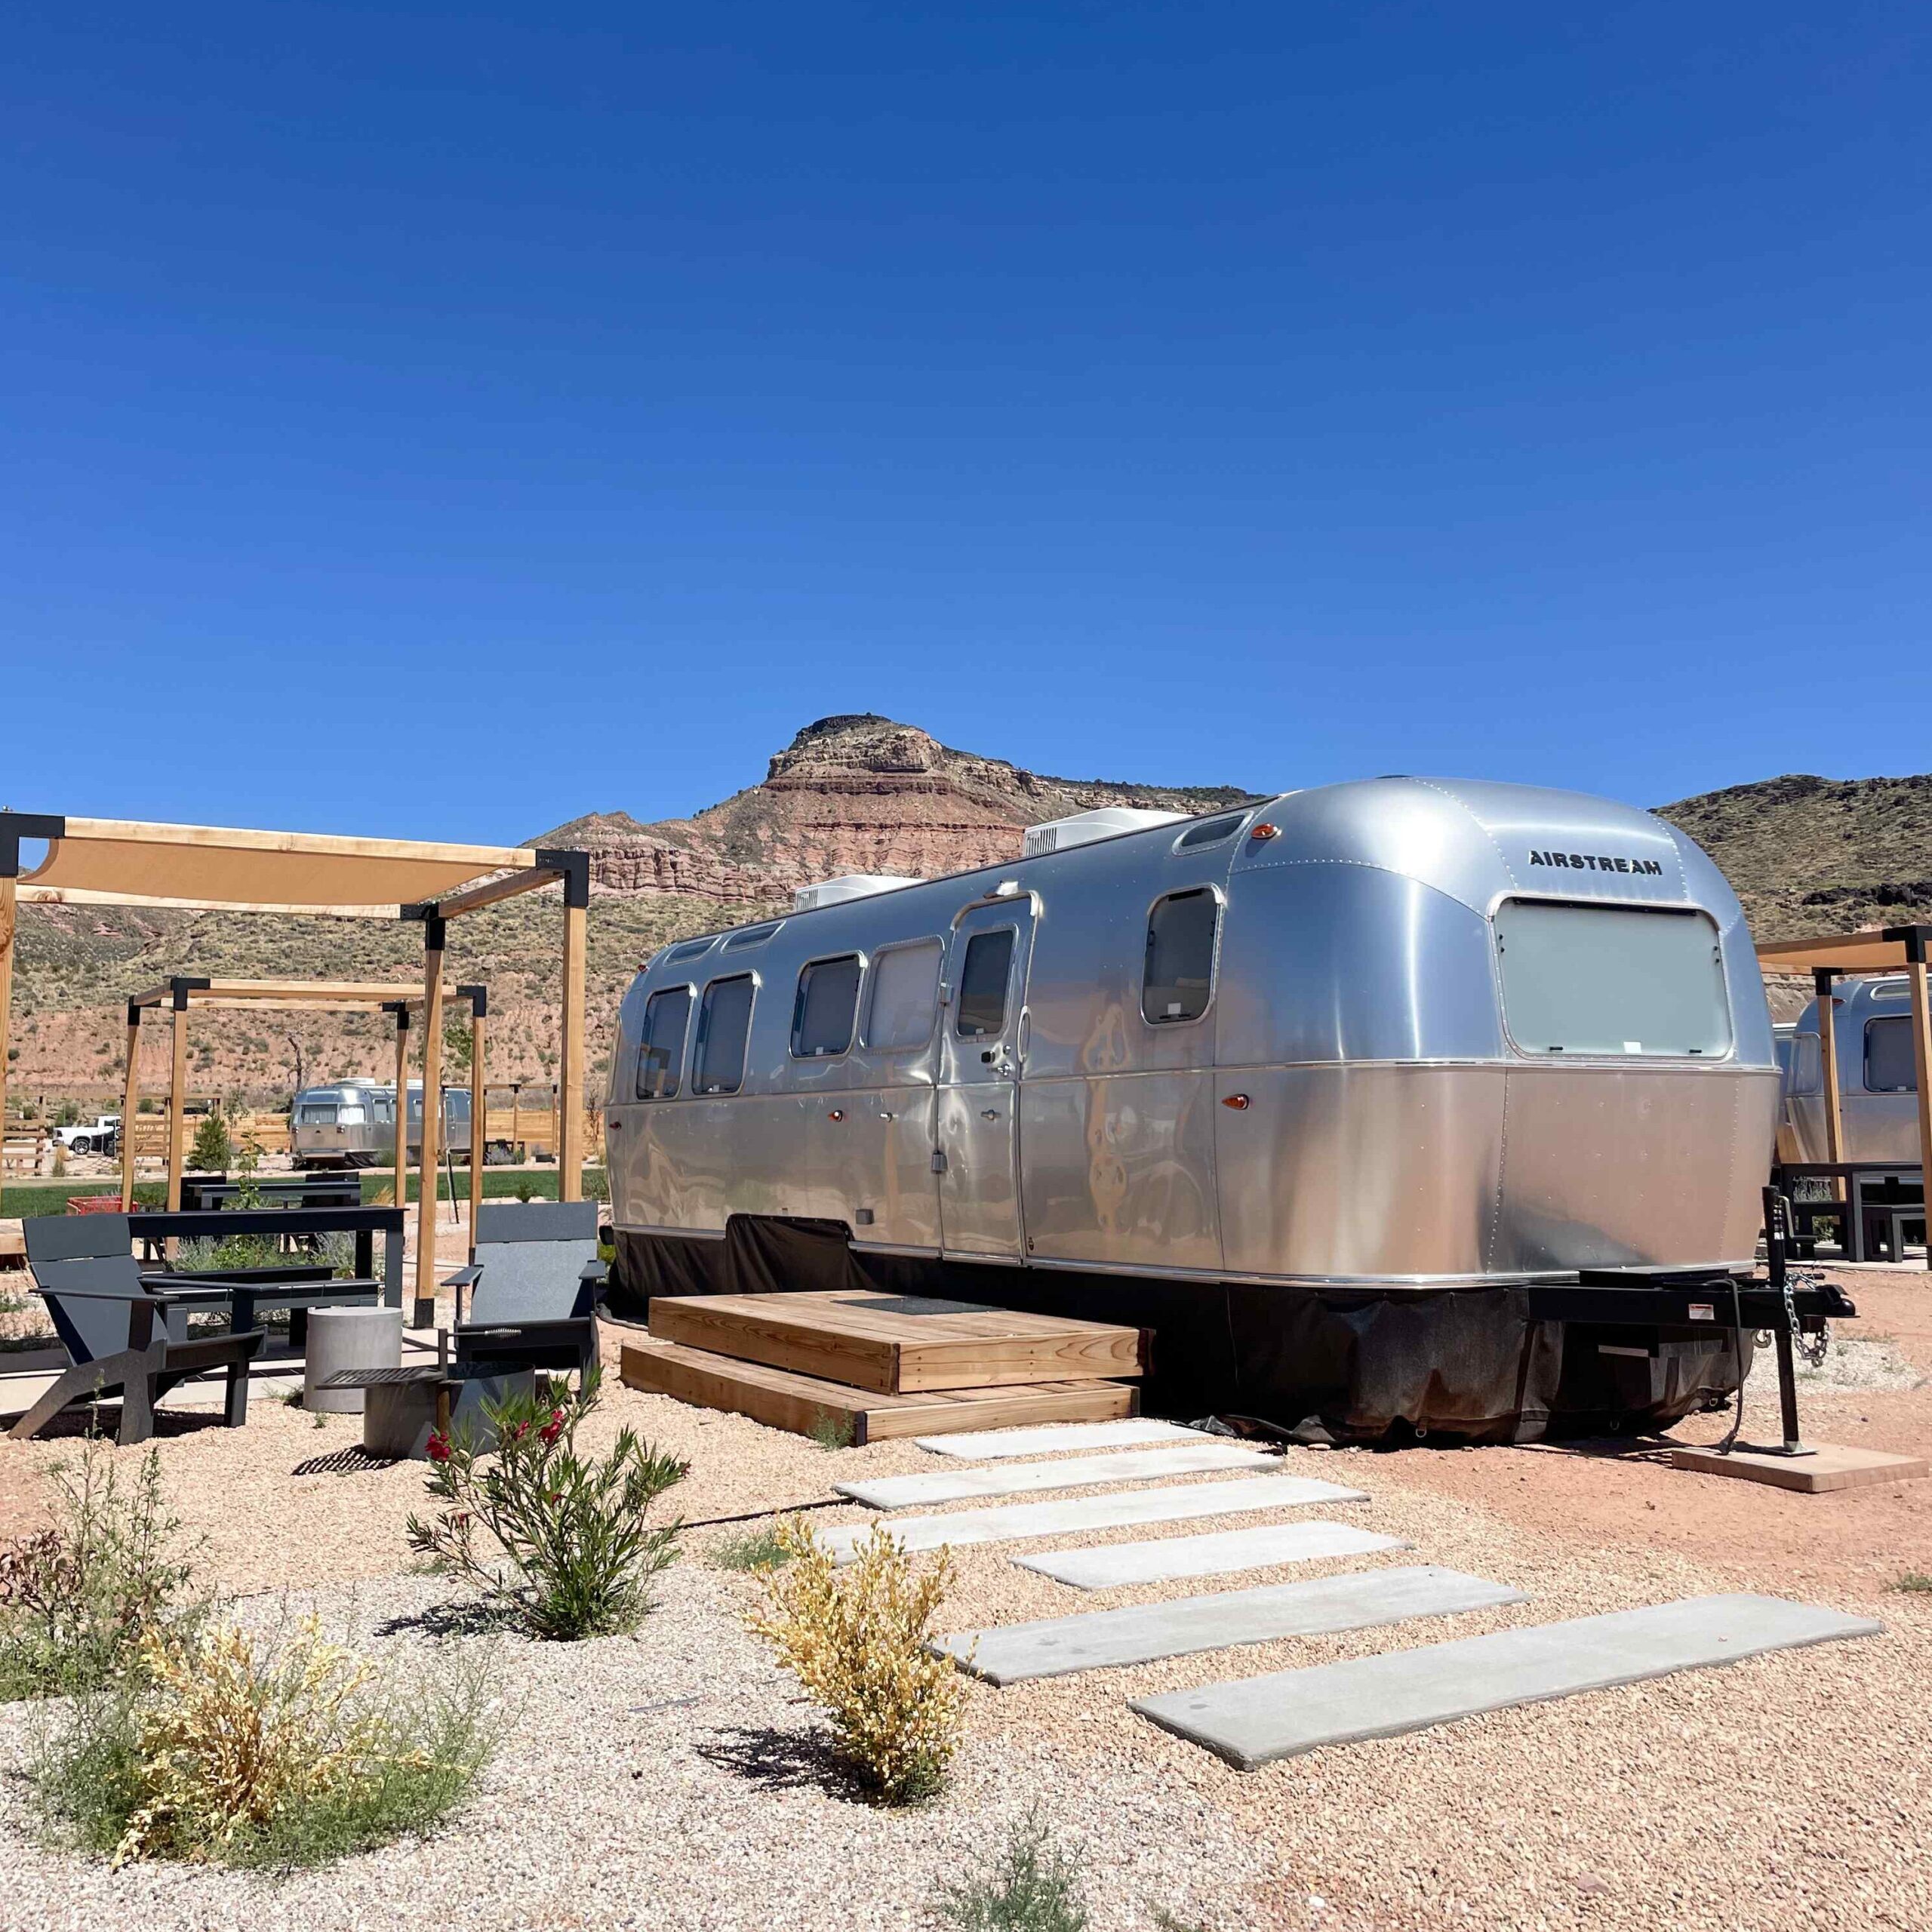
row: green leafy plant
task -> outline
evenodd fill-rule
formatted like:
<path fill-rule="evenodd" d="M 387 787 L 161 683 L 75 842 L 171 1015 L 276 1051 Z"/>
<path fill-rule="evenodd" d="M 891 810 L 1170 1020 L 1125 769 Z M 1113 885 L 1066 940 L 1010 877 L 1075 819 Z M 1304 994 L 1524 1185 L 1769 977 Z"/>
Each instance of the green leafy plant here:
<path fill-rule="evenodd" d="M 171 1860 L 251 1866 L 315 1865 L 429 1826 L 459 1801 L 490 1755 L 494 1737 L 488 1681 L 477 1665 L 455 1654 L 407 1681 L 384 1678 L 370 1660 L 323 1638 L 317 1620 L 308 1617 L 280 1643 L 252 1638 L 228 1623 L 189 1632 L 151 1630 L 143 1640 L 141 1671 L 104 1693 L 80 1701 L 67 1721 L 42 1739 L 29 1764 L 38 1806 L 53 1835 L 114 1861 Z"/>
<path fill-rule="evenodd" d="M 187 1594 L 192 1567 L 180 1552 L 180 1525 L 162 1497 L 158 1454 L 150 1448 L 129 1478 L 107 1444 L 90 1440 L 76 1465 L 57 1466 L 54 1473 L 55 1522 L 49 1529 L 0 1545 L 0 1700 L 85 1693 L 134 1669 L 143 1640 L 151 1632 L 194 1614 Z"/>
<path fill-rule="evenodd" d="M 1054 1844 L 1044 1821 L 1035 1808 L 1012 1829 L 1004 1846 L 980 1870 L 946 1890 L 937 1909 L 941 1923 L 971 1932 L 1084 1932 L 1091 1920 L 1079 1894 L 1078 1871 L 1074 1862 Z M 1162 1915 L 1161 1923 L 1177 1924 Z"/>
<path fill-rule="evenodd" d="M 914 1801 L 937 1792 L 958 1744 L 963 1722 L 965 1688 L 950 1657 L 930 1651 L 934 1615 L 953 1575 L 950 1554 L 945 1551 L 923 1572 L 882 1525 L 876 1525 L 843 1574 L 810 1527 L 792 1518 L 775 1533 L 789 1561 L 766 1576 L 766 1603 L 747 1620 L 751 1629 L 772 1644 L 811 1699 L 827 1712 L 838 1755 L 858 1781 L 891 1804 Z"/>
<path fill-rule="evenodd" d="M 514 1395 L 485 1409 L 497 1441 L 494 1452 L 479 1452 L 468 1431 L 431 1437 L 429 1493 L 445 1506 L 427 1521 L 412 1515 L 407 1527 L 411 1546 L 437 1569 L 469 1582 L 539 1638 L 568 1641 L 633 1629 L 651 1607 L 651 1580 L 675 1561 L 680 1524 L 648 1528 L 644 1520 L 652 1504 L 688 1473 L 688 1463 L 655 1451 L 626 1426 L 601 1459 L 578 1452 L 577 1432 L 599 1401 L 600 1372 L 592 1369 L 580 1391 Z"/>
<path fill-rule="evenodd" d="M 712 1561 L 718 1567 L 740 1571 L 764 1571 L 779 1567 L 791 1560 L 791 1551 L 776 1527 L 770 1526 L 724 1542 L 714 1553 Z"/>
<path fill-rule="evenodd" d="M 190 1167 L 200 1173 L 226 1172 L 233 1158 L 233 1147 L 226 1119 L 218 1109 L 212 1109 L 202 1118 L 195 1132 L 189 1156 Z"/>
<path fill-rule="evenodd" d="M 855 1428 L 851 1416 L 822 1409 L 815 1414 L 808 1430 L 810 1437 L 821 1449 L 829 1452 L 852 1447 L 855 1438 Z"/>

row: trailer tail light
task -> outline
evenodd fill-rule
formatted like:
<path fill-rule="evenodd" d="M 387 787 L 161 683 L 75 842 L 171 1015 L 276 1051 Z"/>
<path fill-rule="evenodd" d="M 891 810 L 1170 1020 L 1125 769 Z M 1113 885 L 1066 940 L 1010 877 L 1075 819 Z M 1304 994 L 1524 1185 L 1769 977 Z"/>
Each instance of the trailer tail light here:
<path fill-rule="evenodd" d="M 1223 1106 L 1236 1111 L 1247 1110 L 1251 1104 L 1250 1097 L 1244 1094 L 1236 1094 L 1223 1097 L 1222 1103 Z"/>

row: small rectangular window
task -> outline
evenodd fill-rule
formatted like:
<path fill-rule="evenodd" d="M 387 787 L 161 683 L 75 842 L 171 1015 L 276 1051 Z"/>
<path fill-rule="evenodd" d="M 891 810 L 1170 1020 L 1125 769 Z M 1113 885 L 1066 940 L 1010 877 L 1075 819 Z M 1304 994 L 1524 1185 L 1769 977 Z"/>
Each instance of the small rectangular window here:
<path fill-rule="evenodd" d="M 691 992 L 688 986 L 668 989 L 652 995 L 645 1008 L 636 1077 L 636 1097 L 641 1100 L 674 1097 L 678 1092 L 685 1036 L 691 1004 Z"/>
<path fill-rule="evenodd" d="M 1189 851 L 1219 842 L 1232 835 L 1239 826 L 1244 814 L 1239 813 L 1203 820 L 1191 827 L 1181 835 L 1175 846 L 1176 851 Z"/>
<path fill-rule="evenodd" d="M 1205 1013 L 1210 1000 L 1220 904 L 1211 891 L 1199 888 L 1169 896 L 1158 902 L 1150 914 L 1146 937 L 1142 1009 L 1144 1018 L 1153 1025 L 1197 1020 Z"/>
<path fill-rule="evenodd" d="M 955 1030 L 961 1038 L 983 1038 L 1000 1034 L 1004 1029 L 1008 984 L 1017 934 L 1011 928 L 974 934 L 968 941 L 961 972 Z"/>
<path fill-rule="evenodd" d="M 879 1051 L 905 1051 L 924 1045 L 931 1038 L 937 1008 L 937 993 L 943 949 L 938 939 L 893 947 L 875 958 L 866 1035 L 868 1048 Z"/>
<path fill-rule="evenodd" d="M 724 952 L 738 952 L 760 945 L 778 932 L 783 921 L 771 922 L 740 930 L 727 936 L 721 950 Z"/>
<path fill-rule="evenodd" d="M 703 1096 L 738 1093 L 743 1084 L 755 987 L 754 978 L 747 974 L 712 982 L 706 989 L 700 1011 L 693 1082 L 694 1092 Z"/>
<path fill-rule="evenodd" d="M 1494 918 L 1506 1017 L 1515 1044 L 1527 1053 L 1657 1057 L 1721 1056 L 1731 1046 L 1730 1012 L 1718 934 L 1714 923 L 1703 913 L 1577 903 L 1512 900 L 1500 907 Z"/>
<path fill-rule="evenodd" d="M 1904 1015 L 1870 1020 L 1865 1029 L 1865 1085 L 1868 1091 L 1876 1092 L 1916 1092 L 1917 1079 L 1910 1020 Z"/>
<path fill-rule="evenodd" d="M 850 955 L 808 964 L 801 974 L 795 1008 L 792 1051 L 795 1057 L 807 1058 L 836 1056 L 848 1051 L 853 1036 L 861 969 L 858 955 Z"/>

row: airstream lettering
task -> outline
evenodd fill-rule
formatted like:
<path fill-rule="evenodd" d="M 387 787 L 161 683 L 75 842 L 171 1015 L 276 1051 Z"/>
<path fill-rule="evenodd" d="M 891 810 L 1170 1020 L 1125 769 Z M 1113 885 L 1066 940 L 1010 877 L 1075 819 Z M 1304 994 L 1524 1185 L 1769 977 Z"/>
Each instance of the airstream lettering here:
<path fill-rule="evenodd" d="M 1054 841 L 1037 857 L 937 881 L 894 885 L 660 952 L 624 998 L 607 1104 L 619 1297 L 758 1286 L 872 1285 L 1138 1321 L 1155 1331 L 1154 1399 L 1215 1404 L 1361 1435 L 1401 1422 L 1471 1433 L 1537 1434 L 1551 1411 L 1614 1407 L 1514 1291 L 1586 1270 L 1749 1269 L 1780 1084 L 1761 985 L 1737 899 L 1704 854 L 1676 829 L 1644 812 L 1574 794 L 1501 785 L 1392 777 L 1282 795 L 1235 814 Z M 1737 1370 L 1718 1345 L 1671 1355 L 1641 1412 L 1680 1412 Z"/>

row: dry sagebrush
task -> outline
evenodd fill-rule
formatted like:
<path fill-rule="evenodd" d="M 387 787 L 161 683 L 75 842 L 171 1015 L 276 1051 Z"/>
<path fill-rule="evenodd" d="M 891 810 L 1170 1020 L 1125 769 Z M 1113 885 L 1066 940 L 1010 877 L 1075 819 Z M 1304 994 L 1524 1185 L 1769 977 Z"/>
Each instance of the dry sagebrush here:
<path fill-rule="evenodd" d="M 961 1740 L 966 1687 L 949 1657 L 929 1651 L 935 1613 L 953 1578 L 950 1553 L 943 1549 L 923 1573 L 883 1526 L 876 1526 L 842 1574 L 812 1530 L 792 1519 L 780 1526 L 777 1538 L 789 1560 L 783 1568 L 767 1574 L 765 1604 L 748 1619 L 751 1629 L 776 1648 L 812 1700 L 828 1713 L 838 1755 L 859 1780 L 890 1804 L 912 1801 L 937 1790 Z"/>

